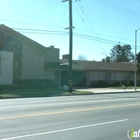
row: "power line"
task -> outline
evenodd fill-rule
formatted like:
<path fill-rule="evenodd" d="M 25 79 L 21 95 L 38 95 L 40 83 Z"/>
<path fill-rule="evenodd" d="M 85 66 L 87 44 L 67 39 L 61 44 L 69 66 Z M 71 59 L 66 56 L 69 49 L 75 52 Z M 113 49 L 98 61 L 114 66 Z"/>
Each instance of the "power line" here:
<path fill-rule="evenodd" d="M 82 16 L 76 7 L 74 3 L 74 7 L 79 15 L 82 21 L 88 29 L 90 32 L 90 30 L 87 24 Z"/>
<path fill-rule="evenodd" d="M 34 32 L 24 32 L 25 33 L 35 33 L 36 31 L 36 34 L 43 34 L 47 33 L 54 34 L 52 33 L 56 34 L 54 33 L 58 34 L 62 35 L 60 34 L 65 35 L 66 35 L 69 33 L 65 31 L 56 31 L 52 30 L 54 31 L 50 30 L 44 30 L 32 29 L 18 28 L 14 28 L 12 29 L 19 30 L 32 31 Z M 114 38 L 118 39 L 127 40 L 125 41 L 130 41 L 130 40 L 125 39 L 111 36 L 107 35 L 99 34 L 101 35 Z M 135 42 L 133 41 L 131 39 L 131 43 L 132 42 Z M 22 33 L 23 33 L 23 32 L 22 32 Z"/>
<path fill-rule="evenodd" d="M 104 40 L 97 39 L 93 38 L 85 37 L 78 35 L 73 34 L 75 35 L 73 36 L 79 37 L 85 39 L 91 40 L 104 43 L 107 44 L 112 44 L 110 45 L 118 44 L 117 40 L 116 42 L 114 41 L 115 42 L 111 42 Z M 136 49 L 135 48 L 131 46 L 135 46 L 130 44 L 128 45 L 130 45 L 132 49 Z M 125 45 L 127 43 L 121 43 L 119 44 Z M 140 50 L 140 48 L 137 48 L 137 50 Z M 138 47 L 140 47 L 139 45 Z"/>
<path fill-rule="evenodd" d="M 130 14 L 136 16 L 140 16 L 140 13 L 129 9 L 125 7 L 115 4 L 111 2 L 108 2 L 104 0 L 90 0 L 90 1 L 94 2 L 93 1 L 101 5 L 103 5 L 111 8 L 115 10 L 120 10 L 118 11 L 124 12 L 128 14 Z"/>
<path fill-rule="evenodd" d="M 39 32 L 37 31 L 42 32 L 46 32 L 59 33 L 69 33 L 64 31 L 60 31 L 48 30 L 44 30 L 32 29 L 19 28 L 11 28 L 15 30 L 21 30 L 32 31 Z"/>
<path fill-rule="evenodd" d="M 68 32 L 64 31 L 60 31 L 48 30 L 42 30 L 32 29 L 18 28 L 14 28 L 12 29 L 20 30 L 20 33 L 25 33 L 38 34 L 42 34 L 57 35 L 68 35 Z M 118 44 L 119 41 L 117 41 L 101 38 L 88 35 L 75 32 L 74 31 L 74 36 L 76 36 L 82 38 L 96 41 L 104 43 L 112 44 L 115 45 L 113 44 Z M 126 45 L 124 44 L 130 44 L 128 43 L 122 43 L 121 41 L 121 44 Z M 133 46 L 135 45 L 131 45 L 131 44 L 129 45 Z M 138 47 L 140 47 L 139 45 Z"/>
<path fill-rule="evenodd" d="M 81 11 L 81 12 L 86 20 L 89 26 L 91 31 L 94 33 L 95 33 L 95 30 L 86 12 L 81 2 L 79 0 L 78 4 L 79 8 Z"/>
<path fill-rule="evenodd" d="M 92 33 L 94 33 L 98 36 L 97 32 L 95 31 L 94 27 L 87 14 L 84 7 L 81 2 L 79 2 L 79 6 L 81 10 L 81 11 L 88 23 L 91 29 Z M 104 51 L 105 53 L 105 50 L 102 46 L 101 42 L 99 41 L 101 49 L 102 54 Z"/>
<path fill-rule="evenodd" d="M 110 40 L 97 37 L 95 37 L 83 34 L 77 33 L 74 34 L 76 35 L 84 38 L 95 39 L 101 41 L 103 41 L 113 43 L 117 43 L 117 41 L 114 41 Z"/>
<path fill-rule="evenodd" d="M 48 27 L 49 26 L 50 27 L 63 28 L 63 27 L 55 25 L 50 25 L 37 23 L 32 23 L 20 21 L 8 20 L 4 19 L 0 19 L 2 21 L 10 22 L 24 24 L 32 25 L 43 26 L 47 26 Z"/>
<path fill-rule="evenodd" d="M 135 2 L 140 3 L 140 1 L 138 0 L 132 0 Z"/>
<path fill-rule="evenodd" d="M 125 8 L 125 12 L 129 13 L 128 12 L 130 13 L 130 11 L 132 15 L 132 13 L 135 14 L 140 14 L 140 13 L 136 13 L 136 12 L 123 7 L 118 5 L 115 5 L 115 4 L 110 2 L 110 4 L 108 1 L 108 3 L 104 0 L 97 0 L 99 3 L 99 1 L 104 3 L 105 4 L 109 4 L 111 6 L 115 6 L 114 5 L 116 6 L 115 9 L 116 7 L 120 9 L 120 8 L 124 11 Z M 83 7 L 82 4 L 81 7 Z M 113 38 L 115 38 L 114 36 Z M 115 7 L 113 7 L 113 8 L 114 8 Z"/>
<path fill-rule="evenodd" d="M 29 32 L 23 31 L 19 33 L 23 33 L 36 34 L 40 34 L 44 35 L 42 34 L 47 35 L 45 34 L 50 35 L 69 35 L 65 33 L 51 33 L 43 32 L 45 33 L 41 32 Z"/>
<path fill-rule="evenodd" d="M 118 42 L 116 41 L 105 39 L 91 36 L 83 34 L 75 33 L 74 34 L 75 36 L 87 39 L 98 41 L 105 43 L 111 44 L 115 45 L 113 44 L 118 44 Z M 124 45 L 129 43 L 125 43 L 121 42 L 120 44 Z M 129 45 L 134 46 L 136 45 L 131 45 L 131 44 Z M 140 47 L 139 45 L 138 47 Z M 133 46 L 133 48 L 134 48 L 134 47 Z"/>
<path fill-rule="evenodd" d="M 78 33 L 74 33 L 74 36 L 79 37 L 85 39 L 91 40 L 104 43 L 109 44 L 113 44 L 111 45 L 118 44 L 118 42 L 116 41 L 114 41 L 106 39 L 95 37 L 83 34 Z M 69 35 L 67 34 L 55 33 L 51 33 L 43 32 L 45 33 L 41 32 L 33 32 L 29 31 L 29 32 L 24 31 L 26 32 L 23 31 L 19 33 L 25 33 L 38 34 L 42 34 L 57 35 Z M 126 43 L 121 43 L 123 42 L 119 43 L 123 45 L 128 44 Z M 135 48 L 131 46 L 135 46 L 130 44 L 131 48 L 134 49 L 135 49 Z M 140 46 L 136 46 L 138 47 L 138 50 L 140 50 Z M 0 41 L 0 43 L 5 43 L 2 41 Z M 7 43 L 10 44 L 16 44 L 14 43 Z"/>
<path fill-rule="evenodd" d="M 81 6 L 81 10 L 83 14 L 85 17 L 85 18 L 89 24 L 93 32 L 95 32 L 97 34 L 94 28 L 92 23 L 89 18 L 86 12 L 84 7 L 80 1 L 79 4 L 80 8 Z"/>
<path fill-rule="evenodd" d="M 98 33 L 98 35 L 99 35 L 112 38 L 119 39 L 127 41 L 134 42 L 134 40 L 131 40 L 127 39 L 114 36 L 104 34 Z M 87 33 L 92 33 L 90 32 L 85 30 L 77 29 L 77 28 L 74 30 L 81 31 Z"/>

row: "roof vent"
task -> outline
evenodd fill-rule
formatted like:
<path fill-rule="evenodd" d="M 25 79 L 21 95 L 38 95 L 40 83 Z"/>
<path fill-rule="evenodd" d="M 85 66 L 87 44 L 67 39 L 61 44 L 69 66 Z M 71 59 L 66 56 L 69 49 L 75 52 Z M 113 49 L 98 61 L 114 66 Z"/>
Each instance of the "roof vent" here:
<path fill-rule="evenodd" d="M 62 55 L 62 59 L 66 59 L 69 60 L 69 54 L 64 54 L 66 55 Z"/>
<path fill-rule="evenodd" d="M 53 44 L 52 46 L 51 44 L 50 48 L 54 48 Z"/>

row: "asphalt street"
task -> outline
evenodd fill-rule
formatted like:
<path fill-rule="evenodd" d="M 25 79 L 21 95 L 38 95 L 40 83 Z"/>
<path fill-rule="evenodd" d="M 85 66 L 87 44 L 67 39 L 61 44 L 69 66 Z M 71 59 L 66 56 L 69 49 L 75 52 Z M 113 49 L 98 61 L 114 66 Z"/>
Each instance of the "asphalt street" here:
<path fill-rule="evenodd" d="M 137 132 L 140 128 L 140 92 L 135 93 L 130 93 L 108 94 L 91 95 L 77 96 L 49 97 L 45 98 L 33 98 L 11 99 L 0 99 L 0 140 L 128 140 L 127 132 L 131 131 L 132 127 Z M 131 138 L 134 139 L 140 139 L 140 138 Z"/>

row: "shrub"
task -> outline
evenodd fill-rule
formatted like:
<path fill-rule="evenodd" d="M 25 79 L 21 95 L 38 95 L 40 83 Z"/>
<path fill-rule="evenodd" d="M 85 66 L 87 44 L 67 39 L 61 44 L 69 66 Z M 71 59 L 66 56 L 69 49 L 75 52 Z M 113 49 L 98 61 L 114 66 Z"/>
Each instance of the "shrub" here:
<path fill-rule="evenodd" d="M 91 81 L 91 87 L 105 88 L 106 87 L 115 87 L 119 86 L 119 82 L 117 81 L 108 81 L 101 80 L 97 81 Z"/>
<path fill-rule="evenodd" d="M 10 90 L 21 89 L 25 89 L 40 88 L 51 88 L 56 86 L 54 85 L 52 80 L 48 79 L 22 79 L 24 80 L 19 80 L 15 81 L 13 85 L 2 85 L 0 86 L 0 90 Z"/>

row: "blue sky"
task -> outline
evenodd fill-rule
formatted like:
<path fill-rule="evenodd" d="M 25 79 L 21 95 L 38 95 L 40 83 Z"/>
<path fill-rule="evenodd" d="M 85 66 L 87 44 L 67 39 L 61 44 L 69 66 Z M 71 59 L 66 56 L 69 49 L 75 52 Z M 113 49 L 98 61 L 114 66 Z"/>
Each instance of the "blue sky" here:
<path fill-rule="evenodd" d="M 134 31 L 140 27 L 140 12 L 139 8 L 140 6 L 140 0 L 85 0 L 73 0 L 73 26 L 75 26 L 73 39 L 73 59 L 77 59 L 79 55 L 83 55 L 89 60 L 94 60 L 99 61 L 107 55 L 109 55 L 110 49 L 115 45 L 120 42 L 120 44 L 129 44 L 132 46 L 132 50 L 134 53 Z M 60 49 L 60 57 L 61 59 L 63 54 L 69 54 L 69 37 L 68 30 L 64 29 L 69 26 L 69 13 L 68 2 L 63 2 L 63 4 L 61 0 L 0 0 L 0 24 L 4 24 L 47 47 L 53 44 L 55 47 Z M 140 46 L 139 42 L 140 38 L 140 30 L 138 33 L 138 46 Z M 140 47 L 138 47 L 138 52 L 140 51 Z M 29 30 L 22 30 L 24 29 L 31 29 Z M 36 30 L 42 30 L 40 31 L 34 31 Z"/>

